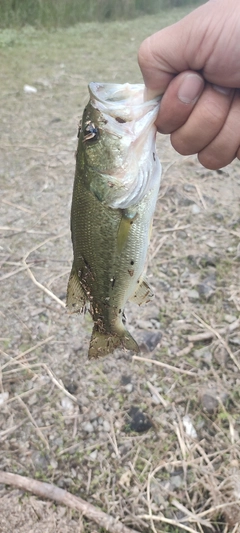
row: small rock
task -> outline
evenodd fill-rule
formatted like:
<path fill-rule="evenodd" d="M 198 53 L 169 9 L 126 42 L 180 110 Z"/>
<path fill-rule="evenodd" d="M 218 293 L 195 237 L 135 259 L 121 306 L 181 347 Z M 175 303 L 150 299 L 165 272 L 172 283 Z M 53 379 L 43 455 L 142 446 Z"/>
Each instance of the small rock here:
<path fill-rule="evenodd" d="M 205 361 L 208 365 L 210 365 L 212 361 L 212 353 L 208 350 L 205 348 L 200 348 L 202 349 L 196 350 L 194 352 L 194 357 L 197 359 L 201 359 Z"/>
<path fill-rule="evenodd" d="M 200 207 L 196 204 L 193 204 L 191 208 L 191 210 L 192 214 L 196 215 L 200 213 L 201 211 Z"/>
<path fill-rule="evenodd" d="M 130 383 L 131 383 L 131 377 L 132 376 L 123 374 L 121 377 L 121 383 L 122 385 L 126 385 Z"/>
<path fill-rule="evenodd" d="M 56 459 L 52 458 L 50 461 L 50 466 L 54 469 L 56 469 L 58 467 L 58 463 Z"/>
<path fill-rule="evenodd" d="M 148 353 L 154 350 L 160 341 L 162 337 L 162 333 L 159 331 L 142 331 L 138 336 L 138 341 L 139 347 L 142 352 Z"/>
<path fill-rule="evenodd" d="M 128 413 L 127 413 L 130 420 L 130 427 L 131 431 L 134 431 L 140 433 L 148 430 L 152 427 L 152 423 L 148 417 L 137 407 L 132 406 Z"/>
<path fill-rule="evenodd" d="M 237 317 L 234 315 L 229 314 L 225 314 L 224 316 L 224 320 L 228 323 L 230 324 L 237 320 Z"/>
<path fill-rule="evenodd" d="M 9 396 L 9 392 L 4 392 L 0 394 L 0 406 L 2 405 L 8 400 Z"/>
<path fill-rule="evenodd" d="M 216 243 L 213 241 L 210 240 L 206 242 L 207 246 L 211 248 L 216 248 L 217 244 L 216 246 Z"/>
<path fill-rule="evenodd" d="M 132 383 L 128 383 L 124 388 L 125 388 L 126 392 L 131 393 L 133 390 L 133 385 Z"/>
<path fill-rule="evenodd" d="M 182 422 L 187 436 L 192 437 L 190 438 L 196 439 L 197 437 L 197 433 L 195 429 L 191 420 L 190 416 L 186 414 L 183 418 Z"/>
<path fill-rule="evenodd" d="M 233 338 L 229 338 L 229 343 L 230 343 L 236 346 L 240 346 L 240 337 L 231 337 Z"/>
<path fill-rule="evenodd" d="M 220 365 L 224 367 L 226 366 L 229 356 L 229 355 L 225 347 L 221 345 L 219 346 L 217 345 L 216 349 L 215 349 L 213 354 L 215 359 L 218 363 Z"/>
<path fill-rule="evenodd" d="M 106 420 L 104 420 L 103 423 L 103 430 L 106 432 L 110 432 L 111 428 L 110 423 Z"/>
<path fill-rule="evenodd" d="M 178 474 L 175 474 L 170 477 L 170 482 L 172 489 L 179 489 L 183 487 L 184 483 L 184 477 L 182 473 L 182 475 Z"/>
<path fill-rule="evenodd" d="M 33 93 L 31 94 L 37 93 L 37 91 L 36 87 L 35 87 L 25 84 L 23 89 L 25 93 L 29 93 L 29 94 Z"/>
<path fill-rule="evenodd" d="M 214 213 L 213 216 L 216 220 L 221 221 L 224 219 L 224 215 L 223 217 L 222 213 Z"/>
<path fill-rule="evenodd" d="M 180 296 L 180 292 L 178 291 L 174 291 L 174 289 L 171 293 L 171 298 L 174 300 L 178 300 Z"/>
<path fill-rule="evenodd" d="M 195 192 L 196 190 L 195 186 L 187 183 L 186 182 L 183 186 L 184 191 L 189 192 Z"/>
<path fill-rule="evenodd" d="M 36 470 L 41 469 L 47 468 L 47 467 L 49 464 L 49 457 L 45 454 L 41 452 L 35 451 L 32 454 L 32 461 Z"/>
<path fill-rule="evenodd" d="M 181 230 L 180 229 L 177 233 L 177 237 L 182 239 L 186 239 L 188 236 L 186 232 L 187 231 Z"/>
<path fill-rule="evenodd" d="M 209 392 L 205 392 L 201 397 L 201 401 L 204 412 L 205 411 L 210 414 L 215 414 L 218 408 L 218 401 L 215 396 L 214 396 Z"/>
<path fill-rule="evenodd" d="M 213 295 L 215 291 L 216 281 L 216 276 L 215 271 L 208 276 L 202 280 L 202 281 L 197 287 L 199 293 L 201 297 L 206 298 L 204 299 L 209 300 L 212 295 Z"/>
<path fill-rule="evenodd" d="M 98 450 L 97 449 L 95 450 L 94 451 L 90 453 L 89 458 L 91 461 L 95 461 L 97 458 L 98 454 Z"/>
<path fill-rule="evenodd" d="M 88 433 L 92 433 L 94 431 L 94 427 L 92 423 L 90 422 L 86 422 L 82 424 L 82 428 L 83 430 L 84 431 Z"/>
<path fill-rule="evenodd" d="M 76 382 L 71 378 L 69 381 L 64 382 L 64 385 L 66 389 L 69 393 L 74 395 L 76 392 L 78 388 L 78 383 Z"/>
<path fill-rule="evenodd" d="M 61 399 L 61 405 L 64 411 L 69 411 L 67 412 L 73 413 L 74 411 L 74 406 L 75 408 L 73 401 L 69 398 L 65 396 Z"/>
<path fill-rule="evenodd" d="M 38 397 L 36 393 L 33 394 L 33 395 L 28 398 L 28 405 L 32 406 L 33 405 L 37 403 L 38 401 Z"/>
<path fill-rule="evenodd" d="M 189 300 L 193 302 L 199 299 L 199 294 L 197 290 L 193 289 L 192 289 L 190 290 L 189 290 L 187 294 L 188 294 L 188 296 Z"/>

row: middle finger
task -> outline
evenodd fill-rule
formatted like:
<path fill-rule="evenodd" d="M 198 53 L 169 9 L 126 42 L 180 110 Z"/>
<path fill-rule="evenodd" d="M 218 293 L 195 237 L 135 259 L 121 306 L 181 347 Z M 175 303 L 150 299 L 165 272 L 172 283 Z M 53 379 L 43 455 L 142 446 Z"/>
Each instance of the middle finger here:
<path fill-rule="evenodd" d="M 217 87 L 207 83 L 202 94 L 185 124 L 171 135 L 171 141 L 174 148 L 182 155 L 188 155 L 198 153 L 214 139 L 221 129 L 225 121 L 229 111 L 234 94 L 234 90 L 232 89 Z"/>

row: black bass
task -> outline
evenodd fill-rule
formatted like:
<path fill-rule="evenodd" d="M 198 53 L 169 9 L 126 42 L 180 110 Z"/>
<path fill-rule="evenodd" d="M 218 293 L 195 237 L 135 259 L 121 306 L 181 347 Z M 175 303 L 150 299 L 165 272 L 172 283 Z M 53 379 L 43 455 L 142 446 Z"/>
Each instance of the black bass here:
<path fill-rule="evenodd" d="M 143 276 L 149 242 L 152 220 L 160 184 L 161 166 L 155 148 L 156 131 L 155 122 L 159 107 L 159 99 L 144 102 L 144 85 L 89 83 L 90 100 L 84 111 L 79 136 L 79 140 L 76 158 L 76 171 L 73 192 L 71 214 L 71 229 L 74 257 L 67 292 L 67 306 L 70 312 L 81 312 L 89 301 L 94 324 L 89 351 L 89 358 L 97 358 L 113 352 L 118 347 L 139 352 L 138 345 L 126 328 L 124 310 L 127 300 L 132 300 L 140 305 L 150 300 L 153 294 Z"/>

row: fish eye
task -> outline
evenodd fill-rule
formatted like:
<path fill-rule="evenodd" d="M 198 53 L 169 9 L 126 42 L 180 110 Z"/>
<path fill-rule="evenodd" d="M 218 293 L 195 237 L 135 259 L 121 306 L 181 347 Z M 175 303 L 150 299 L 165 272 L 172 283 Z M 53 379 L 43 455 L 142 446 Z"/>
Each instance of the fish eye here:
<path fill-rule="evenodd" d="M 95 142 L 99 137 L 99 130 L 92 121 L 88 121 L 85 125 L 83 132 L 83 142 L 90 141 L 94 140 Z"/>

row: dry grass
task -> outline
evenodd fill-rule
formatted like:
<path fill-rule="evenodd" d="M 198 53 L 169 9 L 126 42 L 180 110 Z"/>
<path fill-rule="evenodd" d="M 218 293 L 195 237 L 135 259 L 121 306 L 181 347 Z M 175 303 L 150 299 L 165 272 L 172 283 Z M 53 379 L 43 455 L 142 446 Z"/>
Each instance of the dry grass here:
<path fill-rule="evenodd" d="M 140 358 L 121 352 L 95 363 L 89 363 L 86 357 L 91 328 L 90 317 L 69 317 L 63 308 L 72 255 L 69 230 L 69 216 L 78 120 L 87 98 L 86 84 L 93 79 L 112 81 L 141 81 L 135 59 L 138 45 L 144 35 L 156 30 L 159 24 L 156 18 L 147 17 L 141 20 L 100 26 L 92 24 L 50 34 L 30 31 L 18 35 L 14 32 L 12 45 L 3 49 L 1 88 L 2 140 L 0 250 L 1 275 L 0 430 L 0 469 L 53 483 L 83 498 L 133 529 L 152 533 L 191 531 L 202 533 L 237 533 L 240 529 L 240 393 L 240 334 L 239 330 L 240 304 L 239 201 L 240 197 L 239 162 L 218 173 L 202 169 L 194 157 L 182 158 L 173 152 L 166 138 L 160 137 L 158 149 L 164 170 L 150 253 L 149 279 L 156 293 L 155 301 L 144 308 L 127 306 L 128 322 L 139 338 L 147 332 L 163 334 L 155 349 Z M 0 523 L 2 533 L 65 532 L 83 531 L 87 533 L 103 530 L 78 514 L 2 487 L 0 491 Z M 131 409 L 133 405 L 148 417 L 150 429 L 142 433 L 133 431 Z M 37 94 L 25 94 L 22 89 L 25 82 L 38 88 Z M 193 205 L 198 206 L 198 214 L 194 214 Z M 162 24 L 170 22 L 162 16 Z"/>

